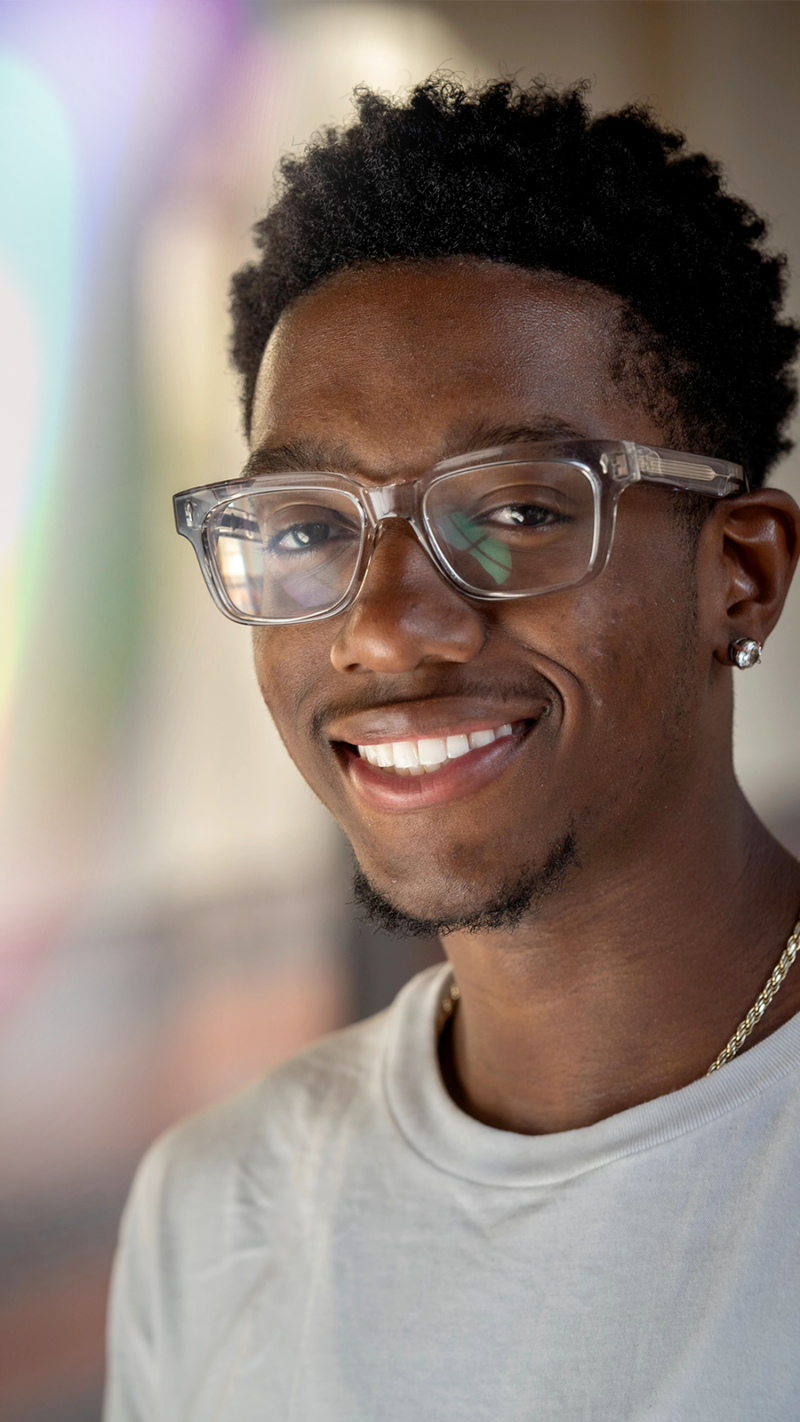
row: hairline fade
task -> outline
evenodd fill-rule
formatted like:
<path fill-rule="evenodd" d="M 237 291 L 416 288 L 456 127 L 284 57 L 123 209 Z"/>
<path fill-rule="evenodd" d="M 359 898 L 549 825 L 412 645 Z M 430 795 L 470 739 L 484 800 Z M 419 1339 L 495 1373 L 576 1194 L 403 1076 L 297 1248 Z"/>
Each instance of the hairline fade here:
<path fill-rule="evenodd" d="M 276 201 L 253 230 L 260 258 L 236 272 L 231 285 L 232 359 L 241 376 L 244 422 L 249 433 L 258 370 L 269 336 L 287 305 L 338 271 L 377 263 L 471 256 L 578 279 L 617 296 L 622 304 L 621 337 L 611 361 L 611 378 L 655 417 L 674 446 L 733 460 L 746 468 L 752 488 L 761 485 L 774 461 L 791 447 L 783 432 L 797 397 L 790 367 L 800 341 L 798 326 L 780 316 L 786 281 L 786 258 L 766 250 L 766 223 L 745 202 L 725 192 L 719 165 L 703 154 L 687 152 L 684 136 L 661 125 L 645 105 L 629 105 L 614 113 L 594 117 L 587 106 L 585 82 L 559 91 L 538 80 L 524 87 L 507 79 L 468 88 L 439 72 L 398 100 L 357 88 L 355 123 L 317 134 L 300 156 L 288 155 L 280 163 Z"/>

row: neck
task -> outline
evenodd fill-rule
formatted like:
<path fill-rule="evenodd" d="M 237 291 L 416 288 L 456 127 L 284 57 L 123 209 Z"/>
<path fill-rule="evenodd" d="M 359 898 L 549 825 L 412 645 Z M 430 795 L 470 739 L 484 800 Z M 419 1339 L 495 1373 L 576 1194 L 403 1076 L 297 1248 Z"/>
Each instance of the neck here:
<path fill-rule="evenodd" d="M 442 1067 L 451 1094 L 471 1116 L 502 1129 L 535 1134 L 578 1128 L 683 1086 L 704 1074 L 761 991 L 800 912 L 800 868 L 757 819 L 732 779 L 716 815 L 676 816 L 672 833 L 663 826 L 621 859 L 610 854 L 588 857 L 559 892 L 544 901 L 535 918 L 509 934 L 452 934 L 444 942 L 462 996 L 452 1025 L 443 1038 Z M 800 1010 L 800 971 L 794 970 L 747 1045 L 755 1043 Z"/>

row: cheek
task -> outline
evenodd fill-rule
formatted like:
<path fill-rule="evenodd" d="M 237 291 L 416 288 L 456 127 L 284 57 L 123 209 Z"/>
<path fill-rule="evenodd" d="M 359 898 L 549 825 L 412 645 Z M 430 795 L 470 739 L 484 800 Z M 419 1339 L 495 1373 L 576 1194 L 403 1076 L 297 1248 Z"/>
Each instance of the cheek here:
<path fill-rule="evenodd" d="M 630 759 L 630 775 L 639 779 L 648 763 L 654 770 L 672 762 L 679 751 L 700 691 L 694 675 L 695 662 L 689 603 L 684 586 L 678 595 L 672 579 L 656 585 L 643 579 L 634 595 L 629 586 L 615 589 L 612 581 L 603 616 L 580 642 L 585 681 L 592 694 L 604 756 Z"/>
<path fill-rule="evenodd" d="M 308 729 L 314 706 L 309 705 L 310 693 L 319 680 L 318 650 L 309 628 L 281 627 L 261 627 L 253 629 L 253 652 L 256 675 L 263 699 L 289 752 L 297 762 L 301 759 L 304 746 L 308 755 L 309 742 Z"/>
<path fill-rule="evenodd" d="M 654 738 L 654 728 L 675 726 L 676 706 L 686 702 L 689 671 L 687 634 L 688 606 L 684 588 L 678 597 L 673 577 L 656 582 L 652 578 L 615 575 L 609 567 L 597 580 L 576 591 L 509 611 L 506 628 L 516 641 L 522 642 L 561 693 L 567 722 L 574 726 L 579 741 L 612 760 L 616 754 L 645 753 L 645 748 Z"/>

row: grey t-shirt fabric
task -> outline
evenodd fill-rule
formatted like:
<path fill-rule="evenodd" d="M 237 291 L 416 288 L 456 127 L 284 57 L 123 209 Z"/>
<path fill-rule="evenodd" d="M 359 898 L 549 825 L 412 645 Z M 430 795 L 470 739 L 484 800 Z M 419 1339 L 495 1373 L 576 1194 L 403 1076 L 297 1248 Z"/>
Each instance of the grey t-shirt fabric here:
<path fill-rule="evenodd" d="M 450 970 L 438 966 L 409 982 L 387 1012 L 327 1038 L 234 1098 L 179 1125 L 150 1149 L 139 1170 L 125 1213 L 113 1282 L 105 1422 L 454 1422 L 790 1422 L 800 1418 L 800 1015 L 712 1076 L 585 1128 L 537 1138 L 487 1128 L 457 1109 L 443 1086 L 436 1057 L 435 1018 Z"/>

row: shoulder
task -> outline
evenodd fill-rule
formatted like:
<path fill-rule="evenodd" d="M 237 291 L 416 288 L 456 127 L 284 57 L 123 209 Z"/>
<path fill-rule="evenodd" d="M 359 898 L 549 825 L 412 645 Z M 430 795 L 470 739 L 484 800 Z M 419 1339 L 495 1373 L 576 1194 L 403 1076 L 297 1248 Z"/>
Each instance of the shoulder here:
<path fill-rule="evenodd" d="M 319 1041 L 275 1071 L 230 1098 L 179 1123 L 154 1143 L 139 1166 L 124 1213 L 114 1270 L 109 1319 L 110 1375 L 107 1417 L 128 1419 L 179 1415 L 177 1405 L 160 1410 L 154 1398 L 179 1387 L 184 1360 L 204 1356 L 265 1270 L 280 1270 L 302 1239 L 304 1221 L 324 1180 L 335 1137 L 341 1143 L 354 1123 L 357 1135 L 382 1108 L 381 1067 L 387 1013 Z"/>
<path fill-rule="evenodd" d="M 434 978 L 442 975 L 439 966 L 412 979 L 387 1011 L 328 1036 L 231 1097 L 178 1123 L 152 1145 L 138 1168 L 122 1220 L 120 1256 L 146 1264 L 167 1282 L 249 1251 L 255 1220 L 260 1244 L 271 1247 L 329 1205 L 335 1178 L 343 1180 L 361 1161 L 381 1155 L 397 1137 L 398 1129 L 386 1095 L 383 1069 L 408 1012 L 422 1010 Z"/>
<path fill-rule="evenodd" d="M 355 1113 L 365 1115 L 379 1108 L 381 1066 L 388 1015 L 387 1011 L 318 1041 L 274 1071 L 221 1102 L 183 1120 L 160 1137 L 148 1151 L 139 1168 L 133 1194 L 163 1209 L 177 1193 L 183 1208 L 196 1193 L 207 1201 L 210 1194 L 225 1192 L 230 1176 L 255 1171 L 261 1177 L 300 1168 L 309 1155 L 324 1153 L 326 1143 L 340 1128 L 342 1119 Z"/>

